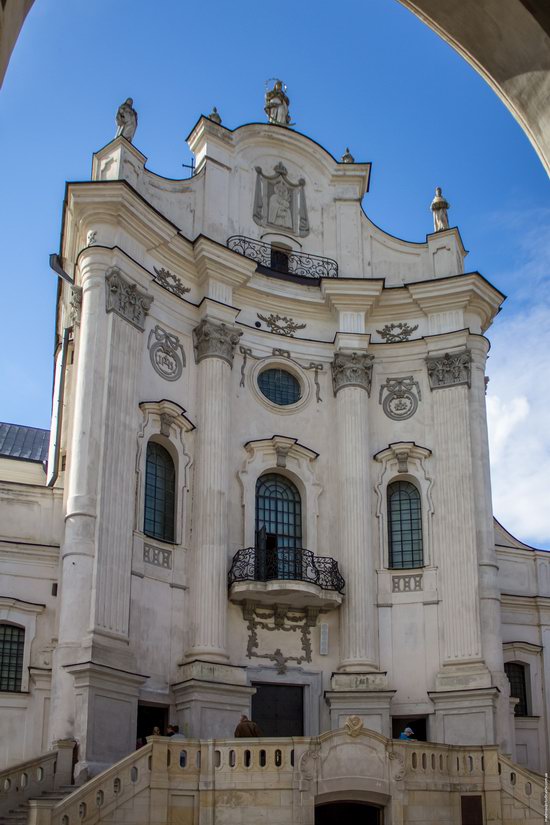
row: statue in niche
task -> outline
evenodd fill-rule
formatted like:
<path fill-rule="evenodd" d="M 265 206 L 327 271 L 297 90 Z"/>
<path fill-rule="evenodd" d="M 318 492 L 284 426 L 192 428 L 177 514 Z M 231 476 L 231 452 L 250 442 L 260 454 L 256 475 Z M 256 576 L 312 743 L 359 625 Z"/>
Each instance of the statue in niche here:
<path fill-rule="evenodd" d="M 295 183 L 289 181 L 286 167 L 280 161 L 274 168 L 274 175 L 266 175 L 260 167 L 256 167 L 256 182 L 253 209 L 253 220 L 259 225 L 265 227 L 279 227 L 301 237 L 308 235 L 310 230 L 306 203 L 305 186 L 305 179 L 301 178 Z"/>
<path fill-rule="evenodd" d="M 268 117 L 268 122 L 285 126 L 290 125 L 289 104 L 289 99 L 285 93 L 286 87 L 281 80 L 277 79 L 274 84 L 273 89 L 267 89 L 265 93 L 265 103 L 264 110 Z"/>
<path fill-rule="evenodd" d="M 268 223 L 275 225 L 293 230 L 293 223 L 291 207 L 291 202 L 292 194 L 288 187 L 281 178 L 274 186 L 269 200 L 268 217 Z"/>
<path fill-rule="evenodd" d="M 119 106 L 116 116 L 117 131 L 115 137 L 122 136 L 131 143 L 137 127 L 137 113 L 133 106 L 133 99 L 129 98 Z"/>
<path fill-rule="evenodd" d="M 434 232 L 438 232 L 449 228 L 449 224 L 447 211 L 450 207 L 450 205 L 442 195 L 442 189 L 438 186 L 435 191 L 435 196 L 432 201 L 430 207 L 433 213 L 434 228 Z"/>

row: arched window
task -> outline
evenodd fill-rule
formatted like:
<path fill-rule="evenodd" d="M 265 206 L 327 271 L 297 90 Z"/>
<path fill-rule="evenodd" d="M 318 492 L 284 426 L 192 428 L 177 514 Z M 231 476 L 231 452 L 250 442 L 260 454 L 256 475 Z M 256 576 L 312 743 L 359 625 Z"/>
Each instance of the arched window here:
<path fill-rule="evenodd" d="M 150 537 L 169 542 L 174 542 L 175 486 L 175 469 L 173 460 L 167 450 L 157 442 L 149 442 L 147 446 L 145 488 L 145 498 L 144 533 Z"/>
<path fill-rule="evenodd" d="M 256 516 L 257 578 L 261 580 L 278 579 L 295 579 L 301 577 L 302 520 L 300 493 L 297 488 L 288 478 L 274 473 L 270 473 L 259 478 L 256 485 Z"/>
<path fill-rule="evenodd" d="M 9 624 L 2 623 L 0 626 L 0 691 L 21 691 L 23 667 L 24 642 L 25 632 L 24 628 Z"/>
<path fill-rule="evenodd" d="M 515 662 L 509 662 L 504 664 L 504 670 L 510 682 L 510 692 L 512 697 L 520 699 L 515 706 L 514 712 L 515 716 L 529 716 L 528 705 L 526 671 L 525 665 Z"/>
<path fill-rule="evenodd" d="M 413 568 L 423 566 L 423 552 L 421 506 L 420 493 L 414 485 L 407 481 L 397 481 L 390 484 L 387 489 L 388 519 L 389 568 Z"/>

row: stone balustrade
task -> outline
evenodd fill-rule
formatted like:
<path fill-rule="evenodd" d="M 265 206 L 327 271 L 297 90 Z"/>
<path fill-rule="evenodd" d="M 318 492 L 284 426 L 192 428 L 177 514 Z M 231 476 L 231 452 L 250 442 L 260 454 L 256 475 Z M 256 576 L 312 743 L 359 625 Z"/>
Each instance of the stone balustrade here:
<path fill-rule="evenodd" d="M 412 822 L 414 806 L 420 803 L 433 812 L 434 821 L 451 821 L 452 799 L 463 793 L 482 795 L 486 811 L 497 811 L 486 820 L 511 823 L 520 818 L 523 825 L 544 821 L 544 778 L 517 766 L 499 754 L 496 747 L 471 747 L 391 740 L 371 731 L 352 729 L 327 732 L 318 737 L 205 740 L 172 740 L 162 737 L 150 737 L 148 744 L 94 779 L 57 804 L 31 806 L 30 825 L 86 825 L 123 822 L 127 825 L 158 825 L 169 822 L 191 825 L 205 821 L 213 825 L 261 822 L 268 816 L 270 822 L 312 825 L 314 805 L 325 796 L 349 787 L 349 798 L 372 798 L 374 804 L 392 804 L 391 824 Z M 442 808 L 449 806 L 448 816 Z"/>
<path fill-rule="evenodd" d="M 0 816 L 4 815 L 9 811 L 14 809 L 32 797 L 40 795 L 43 790 L 51 790 L 54 786 L 58 755 L 57 751 L 51 751 L 34 759 L 24 762 L 0 772 Z"/>

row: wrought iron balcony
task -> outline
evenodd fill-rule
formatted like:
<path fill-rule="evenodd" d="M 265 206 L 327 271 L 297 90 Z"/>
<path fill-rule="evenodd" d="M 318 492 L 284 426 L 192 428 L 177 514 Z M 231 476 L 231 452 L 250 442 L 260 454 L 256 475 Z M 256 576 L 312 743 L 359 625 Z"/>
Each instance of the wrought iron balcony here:
<path fill-rule="evenodd" d="M 339 570 L 337 561 L 329 557 L 320 557 L 305 549 L 281 548 L 262 551 L 254 546 L 236 551 L 228 576 L 231 600 L 237 602 L 252 598 L 264 602 L 274 598 L 279 602 L 300 606 L 336 606 L 341 603 L 345 582 Z"/>
<path fill-rule="evenodd" d="M 227 244 L 228 248 L 256 262 L 263 268 L 282 274 L 314 279 L 338 277 L 338 265 L 336 261 L 325 257 L 282 249 L 264 242 L 239 235 L 228 237 Z"/>

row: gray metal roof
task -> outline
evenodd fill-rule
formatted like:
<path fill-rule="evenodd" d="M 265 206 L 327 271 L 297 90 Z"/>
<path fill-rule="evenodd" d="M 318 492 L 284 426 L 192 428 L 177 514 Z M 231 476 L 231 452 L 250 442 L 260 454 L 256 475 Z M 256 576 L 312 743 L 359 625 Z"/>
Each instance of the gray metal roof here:
<path fill-rule="evenodd" d="M 50 430 L 48 430 L 7 423 L 0 423 L 0 457 L 7 457 L 30 461 L 42 462 L 47 459 L 48 454 Z"/>

